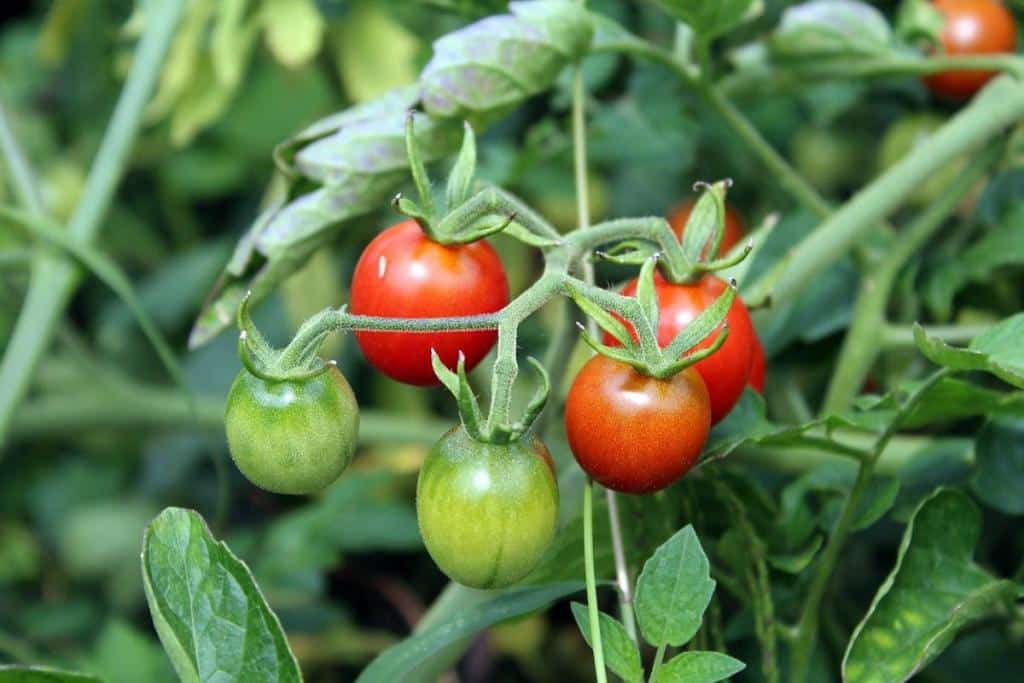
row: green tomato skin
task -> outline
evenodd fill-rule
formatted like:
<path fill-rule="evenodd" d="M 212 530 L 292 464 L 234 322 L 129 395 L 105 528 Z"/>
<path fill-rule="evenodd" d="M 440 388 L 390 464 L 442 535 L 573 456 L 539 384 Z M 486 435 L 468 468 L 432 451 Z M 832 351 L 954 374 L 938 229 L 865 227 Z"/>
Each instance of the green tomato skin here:
<path fill-rule="evenodd" d="M 417 511 L 420 529 L 426 548 L 437 565 L 454 581 L 473 588 L 491 589 L 507 586 L 526 576 L 537 564 L 552 540 L 556 527 L 559 495 L 550 455 L 541 441 L 535 439 L 499 445 L 476 442 L 461 426 L 452 429 L 433 446 L 420 471 L 417 488 Z"/>
<path fill-rule="evenodd" d="M 254 484 L 270 492 L 285 494 L 307 494 L 321 490 L 336 480 L 351 460 L 356 447 L 359 421 L 358 406 L 350 386 L 342 374 L 333 366 L 314 378 L 300 381 L 267 382 L 243 369 L 235 379 L 228 396 L 225 420 L 230 453 L 239 470 Z"/>

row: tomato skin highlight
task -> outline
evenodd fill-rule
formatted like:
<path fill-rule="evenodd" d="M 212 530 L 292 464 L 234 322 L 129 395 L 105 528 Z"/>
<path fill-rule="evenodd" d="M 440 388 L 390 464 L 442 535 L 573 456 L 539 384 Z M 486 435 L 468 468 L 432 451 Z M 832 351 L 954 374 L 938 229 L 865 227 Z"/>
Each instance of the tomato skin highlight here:
<path fill-rule="evenodd" d="M 744 239 L 746 231 L 745 223 L 739 213 L 730 206 L 726 205 L 723 229 L 718 255 L 723 255 L 727 253 Z M 686 224 L 696 203 L 695 199 L 689 199 L 677 205 L 669 214 L 668 219 L 673 231 L 681 242 L 682 240 Z M 703 256 L 707 256 L 706 252 Z"/>
<path fill-rule="evenodd" d="M 644 375 L 627 364 L 599 355 L 590 359 L 576 376 L 568 394 L 565 407 L 565 426 L 570 447 L 581 468 L 605 487 L 624 493 L 643 494 L 663 489 L 679 479 L 696 464 L 708 436 L 711 424 L 711 410 L 707 390 L 699 374 L 691 367 L 668 379 L 662 380 Z"/>
<path fill-rule="evenodd" d="M 715 353 L 692 366 L 701 374 L 710 397 L 713 425 L 722 420 L 738 401 L 748 381 L 753 357 L 753 341 L 757 336 L 746 307 L 738 296 L 734 300 L 726 317 L 730 335 Z M 664 348 L 674 339 L 676 335 L 720 296 L 728 285 L 714 275 L 707 275 L 692 284 L 672 284 L 657 272 L 654 279 L 660 315 L 657 335 L 659 345 Z M 637 284 L 635 279 L 627 283 L 621 294 L 635 297 Z M 711 346 L 717 334 L 717 329 L 695 348 L 699 349 Z M 619 342 L 606 332 L 603 342 L 616 347 Z M 633 334 L 632 326 L 626 323 Z"/>
<path fill-rule="evenodd" d="M 336 367 L 331 366 L 314 378 L 297 381 L 267 382 L 243 369 L 233 382 L 226 404 L 225 423 L 229 451 L 238 469 L 254 484 L 270 492 L 285 494 L 307 494 L 321 490 L 334 482 L 350 462 L 356 448 L 359 420 L 358 406 L 350 385 Z"/>
<path fill-rule="evenodd" d="M 748 384 L 759 394 L 763 394 L 766 374 L 766 355 L 762 344 L 756 334 L 754 338 L 753 354 L 749 376 Z"/>
<path fill-rule="evenodd" d="M 444 245 L 431 241 L 415 221 L 408 220 L 389 227 L 372 240 L 361 255 L 353 275 L 349 309 L 353 314 L 402 318 L 428 318 L 479 315 L 498 311 L 509 302 L 508 282 L 503 265 L 494 249 L 484 241 L 461 245 Z M 438 385 L 431 363 L 431 348 L 435 349 L 445 365 L 455 370 L 460 349 L 464 354 L 467 372 L 476 366 L 496 343 L 496 329 L 448 332 L 386 332 L 356 331 L 355 337 L 366 358 L 376 369 L 398 381 L 423 386 Z"/>
<path fill-rule="evenodd" d="M 941 37 L 943 52 L 949 55 L 970 55 L 1008 53 L 1016 52 L 1017 32 L 1013 16 L 1003 4 L 994 0 L 933 0 L 933 5 L 945 16 L 946 22 Z M 970 97 L 997 74 L 993 71 L 969 70 L 956 70 L 932 74 L 924 79 L 925 84 L 934 94 L 961 99 Z"/>
<path fill-rule="evenodd" d="M 559 494 L 552 461 L 546 446 L 537 438 L 505 444 L 489 444 L 476 441 L 459 425 L 449 431 L 432 447 L 421 468 L 417 484 L 417 514 L 422 537 L 429 553 L 440 569 L 453 580 L 470 587 L 489 589 L 507 586 L 526 576 L 538 563 L 554 536 L 557 523 Z"/>

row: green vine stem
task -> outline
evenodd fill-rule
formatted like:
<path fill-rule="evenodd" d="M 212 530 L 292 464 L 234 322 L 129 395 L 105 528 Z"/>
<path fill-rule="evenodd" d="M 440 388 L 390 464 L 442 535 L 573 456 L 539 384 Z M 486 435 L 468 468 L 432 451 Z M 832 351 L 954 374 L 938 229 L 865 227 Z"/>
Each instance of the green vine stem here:
<path fill-rule="evenodd" d="M 593 481 L 588 477 L 584 485 L 583 506 L 583 537 L 587 603 L 591 634 L 591 639 L 596 680 L 599 683 L 607 683 L 607 678 L 604 661 L 603 646 L 600 632 L 599 611 L 597 600 L 596 581 L 594 556 L 593 511 Z"/>
<path fill-rule="evenodd" d="M 936 338 L 953 345 L 965 345 L 990 328 L 991 324 L 967 324 L 963 325 L 943 325 L 923 326 L 924 331 L 928 337 Z M 895 349 L 912 349 L 917 347 L 914 338 L 913 326 L 908 325 L 897 325 L 887 324 L 882 331 L 882 343 L 886 348 Z"/>
<path fill-rule="evenodd" d="M 863 275 L 857 296 L 852 322 L 843 342 L 822 409 L 823 414 L 838 413 L 847 409 L 860 390 L 881 349 L 877 342 L 879 329 L 886 329 L 886 310 L 893 288 L 904 265 L 931 237 L 941 227 L 963 198 L 986 172 L 997 156 L 994 149 L 973 159 L 969 167 L 952 181 L 939 198 L 917 217 L 900 235 L 876 267 Z"/>
<path fill-rule="evenodd" d="M 896 431 L 932 386 L 950 374 L 950 369 L 943 368 L 934 372 L 908 397 L 883 433 L 878 437 L 868 458 L 861 464 L 853 487 L 845 502 L 840 516 L 817 563 L 800 618 L 795 629 L 795 641 L 792 647 L 790 659 L 790 681 L 801 683 L 806 680 L 815 643 L 820 615 L 820 605 L 843 546 L 859 509 L 860 503 L 874 473 L 876 465 Z"/>
<path fill-rule="evenodd" d="M 2 100 L 0 100 L 0 149 L 12 179 L 13 188 L 20 202 L 28 212 L 37 216 L 45 216 L 45 210 L 34 171 L 19 144 L 6 108 Z"/>
<path fill-rule="evenodd" d="M 149 99 L 187 2 L 183 0 L 169 0 L 148 5 L 144 31 L 135 53 L 132 66 L 113 113 L 86 181 L 82 196 L 68 224 L 68 234 L 86 244 L 95 240 L 118 183 L 123 175 Z M 27 293 L 8 346 L 0 364 L 0 445 L 4 442 L 7 430 L 15 408 L 27 391 L 35 368 L 48 346 L 57 322 L 77 283 L 77 270 L 70 261 L 48 252 L 42 252 L 34 264 Z M 12 166 L 11 156 L 5 155 L 8 166 Z"/>
<path fill-rule="evenodd" d="M 864 188 L 791 251 L 788 259 L 756 282 L 748 292 L 751 300 L 759 300 L 769 295 L 776 301 L 790 301 L 814 281 L 814 277 L 850 250 L 873 226 L 902 203 L 904 199 L 938 168 L 994 137 L 1024 116 L 1024 85 L 1005 76 L 995 80 L 931 137 L 928 145 L 917 148 Z"/>

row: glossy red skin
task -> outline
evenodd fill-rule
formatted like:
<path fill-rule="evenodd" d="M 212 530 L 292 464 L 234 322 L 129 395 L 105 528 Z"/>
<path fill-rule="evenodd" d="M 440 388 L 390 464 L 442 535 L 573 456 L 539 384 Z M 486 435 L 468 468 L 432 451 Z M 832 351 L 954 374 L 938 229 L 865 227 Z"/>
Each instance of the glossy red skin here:
<path fill-rule="evenodd" d="M 692 367 L 666 380 L 645 376 L 626 364 L 598 355 L 587 362 L 575 378 L 567 397 L 565 409 L 565 426 L 570 447 L 582 470 L 606 487 L 623 493 L 642 494 L 663 489 L 679 479 L 695 465 L 707 439 L 711 424 L 711 413 L 707 390 L 698 373 Z"/>
<path fill-rule="evenodd" d="M 1015 52 L 1017 40 L 1016 28 L 1013 16 L 1002 3 L 991 0 L 933 0 L 933 5 L 945 15 L 946 23 L 941 36 L 943 51 L 950 55 L 961 55 L 1007 53 Z M 932 92 L 954 98 L 965 98 L 971 96 L 997 73 L 991 71 L 959 70 L 938 73 L 925 78 L 925 83 Z"/>
<path fill-rule="evenodd" d="M 748 382 L 754 351 L 755 332 L 745 304 L 737 296 L 726 316 L 730 335 L 717 351 L 694 365 L 706 384 L 710 398 L 713 425 L 722 420 L 737 402 Z M 667 346 L 679 332 L 718 298 L 727 286 L 725 282 L 709 274 L 694 284 L 674 284 L 655 273 L 655 290 L 659 305 L 658 343 L 662 347 Z M 635 278 L 623 288 L 622 295 L 635 296 L 637 283 Z M 710 346 L 717 335 L 716 331 L 695 348 L 699 349 Z M 606 344 L 617 345 L 618 341 L 606 333 L 604 340 Z"/>
<path fill-rule="evenodd" d="M 756 392 L 763 394 L 766 372 L 766 360 L 764 348 L 759 339 L 755 333 L 754 342 L 753 353 L 748 383 Z"/>
<path fill-rule="evenodd" d="M 745 224 L 739 214 L 732 207 L 726 206 L 724 224 L 721 242 L 718 251 L 719 255 L 725 254 L 742 241 L 746 232 Z M 683 202 L 675 207 L 668 216 L 668 220 L 676 236 L 682 241 L 685 226 L 695 205 L 695 200 L 691 199 Z"/>
<path fill-rule="evenodd" d="M 349 310 L 354 314 L 374 316 L 424 318 L 477 315 L 498 311 L 510 301 L 505 269 L 494 249 L 484 241 L 463 245 L 444 245 L 431 241 L 414 221 L 408 220 L 392 226 L 380 233 L 364 250 L 354 271 Z M 455 370 L 460 349 L 464 354 L 466 371 L 471 370 L 484 358 L 496 342 L 497 330 L 448 332 L 356 332 L 355 336 L 367 360 L 381 372 L 399 381 L 415 385 L 428 386 L 438 384 L 431 362 L 431 348 L 435 349 L 446 366 Z"/>

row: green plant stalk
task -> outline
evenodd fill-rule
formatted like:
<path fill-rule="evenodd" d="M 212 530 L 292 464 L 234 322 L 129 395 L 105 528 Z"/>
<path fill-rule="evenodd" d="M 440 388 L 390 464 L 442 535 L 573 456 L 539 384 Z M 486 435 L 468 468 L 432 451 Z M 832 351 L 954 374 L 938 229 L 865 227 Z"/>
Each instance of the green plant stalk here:
<path fill-rule="evenodd" d="M 739 93 L 747 94 L 769 92 L 775 93 L 784 92 L 797 87 L 805 87 L 809 79 L 831 80 L 848 77 L 873 78 L 888 78 L 900 76 L 923 76 L 947 70 L 976 69 L 981 70 L 1004 71 L 1020 75 L 1024 69 L 1024 61 L 1016 54 L 965 55 L 941 55 L 923 56 L 910 54 L 872 58 L 861 58 L 854 62 L 843 62 L 841 66 L 788 68 L 784 65 L 742 69 L 731 74 L 719 81 L 718 85 L 727 96 Z"/>
<path fill-rule="evenodd" d="M 144 31 L 134 55 L 134 61 L 88 176 L 82 196 L 68 224 L 68 231 L 73 238 L 88 244 L 94 240 L 128 162 L 128 158 L 142 121 L 144 108 L 152 92 L 186 4 L 185 0 L 169 0 L 149 5 Z M 45 251 L 40 254 L 33 268 L 27 293 L 7 349 L 0 364 L 0 445 L 3 441 L 15 408 L 27 391 L 35 368 L 48 346 L 57 322 L 76 285 L 77 270 L 71 262 Z"/>
<path fill-rule="evenodd" d="M 966 345 L 976 337 L 991 328 L 991 324 L 967 324 L 963 325 L 944 325 L 922 326 L 928 337 L 936 338 L 953 345 Z M 897 325 L 889 324 L 884 327 L 882 333 L 882 342 L 886 348 L 895 349 L 916 349 L 913 327 L 908 325 Z"/>
<path fill-rule="evenodd" d="M 600 683 L 607 683 L 607 678 L 604 661 L 603 647 L 600 630 L 599 611 L 596 587 L 596 576 L 594 558 L 593 511 L 593 481 L 588 477 L 584 486 L 583 499 L 583 533 L 586 591 L 591 640 L 596 680 Z"/>
<path fill-rule="evenodd" d="M 648 682 L 653 683 L 656 679 L 657 674 L 663 662 L 667 647 L 667 644 L 663 643 L 657 647 Z"/>
<path fill-rule="evenodd" d="M 789 258 L 755 283 L 748 293 L 753 301 L 769 295 L 776 301 L 791 301 L 813 282 L 816 276 L 850 250 L 863 237 L 937 169 L 1001 133 L 1007 127 L 1024 117 L 1024 85 L 1002 76 L 992 82 L 962 110 L 931 137 L 928 145 L 917 148 L 860 191 L 790 252 Z"/>
<path fill-rule="evenodd" d="M 835 414 L 846 410 L 860 390 L 870 370 L 882 349 L 877 343 L 879 331 L 886 329 L 886 311 L 891 294 L 903 266 L 938 230 L 995 159 L 996 154 L 988 153 L 976 157 L 967 169 L 953 180 L 940 197 L 916 218 L 900 235 L 876 267 L 863 274 L 856 300 L 853 318 L 841 348 L 822 408 L 822 414 Z"/>
<path fill-rule="evenodd" d="M 10 172 L 13 188 L 20 202 L 28 212 L 37 216 L 45 216 L 45 209 L 34 172 L 18 142 L 4 103 L 0 99 L 0 147 L 6 166 Z"/>
<path fill-rule="evenodd" d="M 859 508 L 861 500 L 874 473 L 876 464 L 902 422 L 912 411 L 931 387 L 951 373 L 949 369 L 943 368 L 932 373 L 905 402 L 876 442 L 869 457 L 859 467 L 856 481 L 844 504 L 841 514 L 817 563 L 800 618 L 796 626 L 796 638 L 791 650 L 790 661 L 790 681 L 801 683 L 806 680 L 815 643 L 820 616 L 820 605 L 839 556 Z"/>
<path fill-rule="evenodd" d="M 205 396 L 197 399 L 195 417 L 190 413 L 189 405 L 180 392 L 134 385 L 116 386 L 104 385 L 104 391 L 51 394 L 25 402 L 16 410 L 9 434 L 12 440 L 33 440 L 75 435 L 87 430 L 126 430 L 196 426 L 213 431 L 223 429 L 224 402 L 222 397 Z M 439 435 L 452 426 L 447 420 L 422 418 L 408 419 L 382 412 L 362 410 L 360 414 L 359 440 L 364 443 L 406 442 L 428 445 L 434 443 Z"/>

